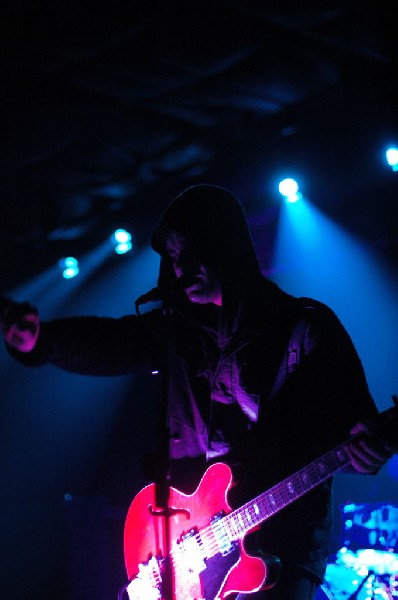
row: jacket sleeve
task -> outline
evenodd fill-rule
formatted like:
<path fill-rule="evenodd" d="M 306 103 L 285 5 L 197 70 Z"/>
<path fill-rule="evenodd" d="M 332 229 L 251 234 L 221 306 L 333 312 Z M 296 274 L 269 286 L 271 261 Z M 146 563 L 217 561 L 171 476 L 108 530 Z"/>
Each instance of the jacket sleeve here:
<path fill-rule="evenodd" d="M 33 352 L 23 353 L 8 347 L 9 353 L 20 362 L 28 366 L 38 366 L 48 363 L 68 371 L 81 374 L 98 376 L 125 375 L 138 368 L 155 368 L 159 363 L 164 338 L 161 311 L 153 311 L 140 316 L 128 316 L 117 319 L 102 317 L 76 317 L 57 319 L 42 323 L 39 338 Z"/>

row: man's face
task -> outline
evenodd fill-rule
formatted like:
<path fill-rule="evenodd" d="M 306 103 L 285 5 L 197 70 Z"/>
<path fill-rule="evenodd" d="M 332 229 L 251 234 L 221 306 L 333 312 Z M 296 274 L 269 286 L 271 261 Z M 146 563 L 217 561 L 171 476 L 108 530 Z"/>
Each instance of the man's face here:
<path fill-rule="evenodd" d="M 198 280 L 193 285 L 185 290 L 186 295 L 191 302 L 200 304 L 213 303 L 221 307 L 222 296 L 221 291 L 221 285 L 215 274 L 190 252 L 188 243 L 186 241 L 185 237 L 177 232 L 170 230 L 167 235 L 165 246 L 167 255 L 171 260 L 174 271 L 178 278 L 189 273 Z"/>

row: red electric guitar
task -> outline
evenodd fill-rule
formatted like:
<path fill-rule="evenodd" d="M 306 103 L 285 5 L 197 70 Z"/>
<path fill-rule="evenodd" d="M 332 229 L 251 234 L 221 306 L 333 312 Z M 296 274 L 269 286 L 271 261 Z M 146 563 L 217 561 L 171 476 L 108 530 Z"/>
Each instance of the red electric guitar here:
<path fill-rule="evenodd" d="M 231 511 L 227 501 L 227 494 L 232 484 L 232 474 L 229 467 L 222 463 L 212 464 L 205 473 L 196 491 L 191 495 L 185 495 L 171 486 L 169 504 L 169 517 L 159 516 L 155 500 L 155 484 L 148 485 L 137 494 L 129 509 L 125 524 L 124 547 L 125 561 L 129 583 L 122 591 L 127 591 L 130 600 L 161 600 L 166 596 L 162 588 L 166 549 L 171 564 L 172 582 L 172 600 L 221 600 L 237 593 L 249 593 L 272 586 L 275 582 L 275 565 L 246 553 L 243 543 L 244 537 L 266 520 L 305 494 L 348 464 L 349 460 L 346 450 L 347 441 L 236 510 Z M 397 410 L 397 405 L 381 414 L 382 421 L 390 426 Z"/>

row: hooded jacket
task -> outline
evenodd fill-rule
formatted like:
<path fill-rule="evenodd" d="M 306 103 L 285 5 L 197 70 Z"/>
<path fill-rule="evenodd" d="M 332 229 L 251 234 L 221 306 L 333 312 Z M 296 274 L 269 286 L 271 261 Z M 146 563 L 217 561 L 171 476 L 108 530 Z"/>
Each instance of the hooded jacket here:
<path fill-rule="evenodd" d="M 378 413 L 369 392 L 361 363 L 350 338 L 335 314 L 325 305 L 311 299 L 291 297 L 261 275 L 243 208 L 232 194 L 217 186 L 199 185 L 187 189 L 168 206 L 151 238 L 152 246 L 161 256 L 159 286 L 176 278 L 164 247 L 168 231 L 176 231 L 188 240 L 191 250 L 219 279 L 222 291 L 222 306 L 192 304 L 181 291 L 170 298 L 167 311 L 156 309 L 142 315 L 112 319 L 89 317 L 56 320 L 43 324 L 38 345 L 29 356 L 12 353 L 27 364 L 48 362 L 67 370 L 94 375 L 126 374 L 141 365 L 166 368 L 172 483 L 182 491 L 193 492 L 207 463 L 222 460 L 231 464 L 238 483 L 231 493 L 231 504 L 244 502 L 272 486 L 348 438 L 350 429 L 357 421 L 372 418 Z M 329 479 L 264 524 L 258 543 L 266 551 L 298 563 L 321 577 L 325 569 L 332 522 L 331 483 Z"/>

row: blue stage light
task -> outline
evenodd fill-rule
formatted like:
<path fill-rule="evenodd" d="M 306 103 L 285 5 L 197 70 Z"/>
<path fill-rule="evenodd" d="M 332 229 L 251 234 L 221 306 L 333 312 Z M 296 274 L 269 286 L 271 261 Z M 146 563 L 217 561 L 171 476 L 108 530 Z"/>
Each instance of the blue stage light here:
<path fill-rule="evenodd" d="M 117 229 L 112 236 L 112 240 L 114 244 L 114 249 L 115 253 L 120 254 L 124 254 L 128 252 L 132 249 L 132 237 L 130 233 L 123 229 Z"/>
<path fill-rule="evenodd" d="M 130 233 L 123 229 L 118 229 L 114 232 L 113 237 L 114 243 L 121 244 L 130 242 L 132 237 Z"/>
<path fill-rule="evenodd" d="M 59 266 L 62 271 L 62 276 L 66 279 L 70 279 L 76 277 L 79 273 L 79 263 L 77 259 L 73 257 L 69 256 L 70 257 L 62 258 L 59 262 Z"/>
<path fill-rule="evenodd" d="M 286 178 L 279 183 L 279 191 L 284 198 L 286 202 L 293 203 L 297 202 L 301 198 L 301 194 L 299 192 L 299 187 L 297 181 L 291 178 Z"/>
<path fill-rule="evenodd" d="M 398 171 L 398 148 L 396 147 L 389 147 L 386 152 L 386 159 L 389 166 L 391 166 L 393 171 Z"/>
<path fill-rule="evenodd" d="M 128 252 L 132 249 L 132 245 L 131 242 L 123 242 L 125 243 L 120 243 L 116 244 L 114 249 L 115 253 L 120 254 L 124 254 Z"/>

